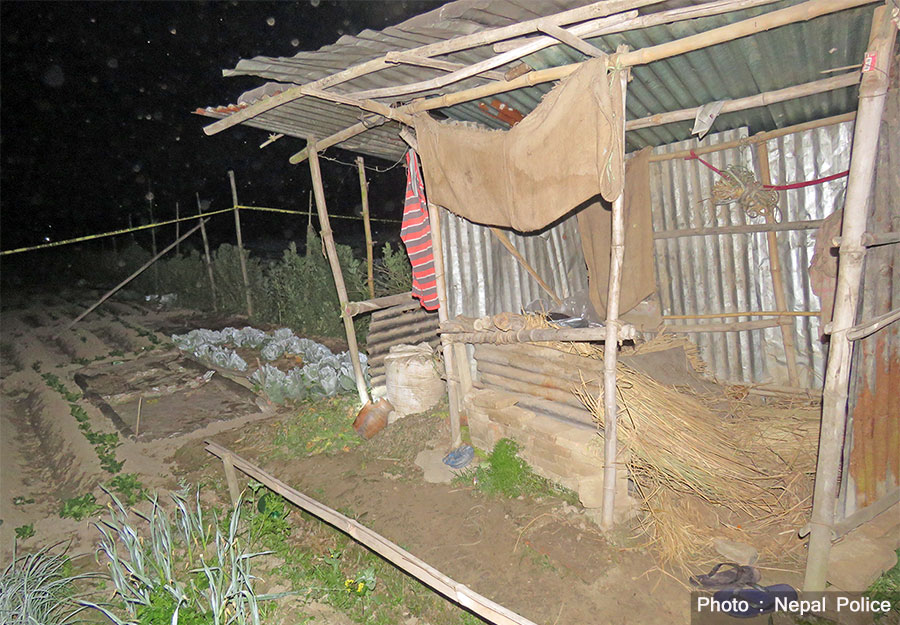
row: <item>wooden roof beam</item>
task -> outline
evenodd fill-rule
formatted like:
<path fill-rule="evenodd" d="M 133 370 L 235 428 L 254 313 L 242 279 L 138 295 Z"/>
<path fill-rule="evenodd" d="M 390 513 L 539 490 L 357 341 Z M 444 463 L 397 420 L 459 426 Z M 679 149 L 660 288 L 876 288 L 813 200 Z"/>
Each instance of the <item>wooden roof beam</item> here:
<path fill-rule="evenodd" d="M 404 51 L 396 51 L 385 54 L 385 60 L 390 63 L 410 65 L 424 67 L 450 72 L 462 70 L 470 66 L 459 63 L 436 59 L 415 54 L 410 54 Z M 503 72 L 493 71 L 484 71 L 477 74 L 477 77 L 493 80 L 506 80 L 505 76 Z"/>
<path fill-rule="evenodd" d="M 579 37 L 571 33 L 567 30 L 555 25 L 547 25 L 540 28 L 541 31 L 550 37 L 584 54 L 589 57 L 599 57 L 606 53 L 604 51 L 588 43 Z"/>

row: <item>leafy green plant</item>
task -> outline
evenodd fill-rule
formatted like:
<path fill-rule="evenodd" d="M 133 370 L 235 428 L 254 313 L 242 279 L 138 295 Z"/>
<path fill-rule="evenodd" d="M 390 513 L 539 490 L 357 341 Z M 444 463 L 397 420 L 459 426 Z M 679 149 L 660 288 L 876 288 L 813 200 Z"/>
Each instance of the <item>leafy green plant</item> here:
<path fill-rule="evenodd" d="M 865 594 L 875 601 L 881 601 L 888 600 L 893 608 L 887 613 L 897 615 L 900 611 L 900 549 L 897 549 L 898 561 L 893 568 L 883 573 L 867 590 Z M 876 617 L 876 622 L 881 619 L 885 618 L 888 614 L 882 614 Z"/>
<path fill-rule="evenodd" d="M 262 302 L 261 316 L 274 323 L 288 326 L 300 333 L 311 336 L 345 336 L 340 305 L 328 260 L 321 253 L 321 241 L 312 229 L 307 229 L 306 254 L 299 255 L 294 244 L 284 251 L 281 259 L 267 267 L 265 279 L 265 296 Z M 367 299 L 365 268 L 354 256 L 350 247 L 337 244 L 337 252 L 346 287 L 351 301 Z M 356 336 L 361 339 L 366 335 L 363 327 Z"/>
<path fill-rule="evenodd" d="M 120 473 L 107 482 L 107 488 L 117 493 L 120 499 L 125 505 L 132 506 L 142 499 L 146 496 L 146 491 L 143 484 L 138 478 L 137 474 L 133 473 L 120 474 Z"/>
<path fill-rule="evenodd" d="M 500 439 L 482 463 L 473 468 L 462 473 L 456 480 L 462 483 L 474 484 L 478 490 L 491 495 L 501 495 L 512 498 L 524 495 L 534 496 L 545 495 L 555 495 L 569 500 L 572 494 L 534 473 L 530 466 L 518 456 L 519 445 L 511 439 Z"/>
<path fill-rule="evenodd" d="M 89 443 L 93 445 L 101 466 L 104 470 L 112 474 L 120 473 L 125 461 L 117 461 L 114 450 L 120 445 L 118 433 L 98 433 L 91 428 L 89 416 L 85 410 L 77 404 L 70 402 L 70 412 L 79 424 L 79 428 Z"/>
<path fill-rule="evenodd" d="M 21 505 L 31 504 L 35 502 L 34 498 L 29 497 L 27 498 L 23 496 L 15 496 L 13 499 L 13 504 L 17 506 L 23 506 Z"/>
<path fill-rule="evenodd" d="M 400 246 L 395 250 L 389 241 L 382 247 L 382 259 L 375 269 L 375 287 L 377 297 L 396 294 L 410 291 L 412 283 L 412 269 L 408 256 Z"/>
<path fill-rule="evenodd" d="M 31 523 L 16 527 L 14 531 L 17 538 L 23 540 L 29 539 L 35 535 L 34 525 Z"/>
<path fill-rule="evenodd" d="M 72 402 L 78 401 L 81 397 L 81 393 L 70 392 L 56 375 L 51 373 L 45 373 L 40 375 L 44 380 L 47 386 L 61 394 L 67 401 Z"/>
<path fill-rule="evenodd" d="M 96 499 L 92 493 L 86 493 L 83 495 L 64 500 L 60 509 L 59 516 L 63 518 L 71 518 L 79 521 L 94 515 L 104 509 L 96 501 Z"/>
<path fill-rule="evenodd" d="M 72 575 L 70 561 L 63 548 L 53 545 L 23 556 L 17 556 L 14 548 L 12 560 L 0 575 L 0 622 L 11 623 L 51 625 L 65 625 L 76 622 L 76 617 L 83 609 L 78 603 L 84 592 L 79 587 L 79 581 L 96 576 L 91 574 Z"/>

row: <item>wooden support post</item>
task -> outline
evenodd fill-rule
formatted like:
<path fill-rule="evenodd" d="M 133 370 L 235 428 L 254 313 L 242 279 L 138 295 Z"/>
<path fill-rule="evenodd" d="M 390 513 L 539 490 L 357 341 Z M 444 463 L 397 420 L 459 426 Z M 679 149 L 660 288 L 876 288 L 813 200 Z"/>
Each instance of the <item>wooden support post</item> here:
<path fill-rule="evenodd" d="M 563 301 L 541 277 L 516 248 L 512 244 L 504 232 L 493 226 L 489 229 L 498 240 L 530 275 L 534 278 L 542 289 L 551 296 L 556 305 L 560 305 Z"/>
<path fill-rule="evenodd" d="M 456 450 L 461 444 L 460 410 L 462 405 L 462 400 L 458 375 L 455 371 L 454 349 L 449 339 L 441 332 L 442 352 L 447 379 L 451 434 L 451 448 Z M 438 208 L 429 203 L 428 210 L 433 251 L 436 285 L 439 304 L 438 312 L 439 320 L 442 323 L 449 321 L 449 315 L 442 247 L 442 238 Z"/>
<path fill-rule="evenodd" d="M 123 287 L 139 275 L 169 251 L 175 247 L 177 243 L 187 238 L 201 227 L 199 223 L 183 235 L 154 256 L 124 280 L 108 291 L 96 302 L 88 308 L 66 326 L 61 332 L 54 335 L 54 339 L 64 331 L 69 330 L 78 322 L 99 306 Z M 201 220 L 201 223 L 206 220 Z"/>
<path fill-rule="evenodd" d="M 866 231 L 867 207 L 873 179 L 882 116 L 889 80 L 892 52 L 897 30 L 892 23 L 889 8 L 883 4 L 874 9 L 871 33 L 866 55 L 872 62 L 871 70 L 862 74 L 849 175 L 842 224 L 840 253 L 831 336 L 823 393 L 822 414 L 808 552 L 804 584 L 804 591 L 823 591 L 825 587 L 834 524 L 839 471 L 845 435 L 853 343 L 848 340 L 848 331 L 855 323 L 863 264 L 867 249 L 862 244 L 862 236 Z"/>
<path fill-rule="evenodd" d="M 199 197 L 199 193 L 196 193 L 197 209 L 200 216 L 200 227 L 204 251 L 204 258 L 210 283 L 212 304 L 214 311 L 218 311 L 216 286 L 215 282 L 214 273 L 209 244 L 205 226 L 205 221 L 202 217 L 202 205 Z"/>
<path fill-rule="evenodd" d="M 786 299 L 785 287 L 776 234 L 775 230 L 766 232 L 770 268 L 775 302 L 777 310 L 782 311 L 788 310 Z M 779 319 L 790 387 L 800 387 L 797 361 L 797 349 L 794 339 L 794 320 L 788 316 L 783 316 Z M 765 185 L 772 185 L 768 156 L 767 142 L 757 143 L 757 154 L 760 171 L 760 182 Z M 775 218 L 771 211 L 767 211 L 765 215 L 766 223 L 770 224 L 775 222 Z"/>
<path fill-rule="evenodd" d="M 151 228 L 150 227 L 151 240 L 151 251 L 154 258 L 156 257 L 158 252 L 157 245 L 156 228 L 151 225 L 156 222 L 154 220 L 152 192 L 148 191 L 148 192 L 149 213 Z M 154 265 L 154 290 L 156 294 L 160 294 L 159 271 L 157 265 Z"/>
<path fill-rule="evenodd" d="M 353 319 L 347 310 L 349 300 L 339 261 L 328 214 L 318 157 L 315 139 L 310 136 L 307 148 L 313 187 L 322 238 L 331 269 L 340 303 L 341 315 L 344 325 L 360 402 L 364 405 L 369 403 L 370 399 L 361 366 L 358 347 Z"/>
<path fill-rule="evenodd" d="M 616 372 L 619 332 L 619 303 L 621 288 L 622 269 L 625 247 L 624 190 L 612 203 L 611 250 L 606 318 L 606 336 L 604 348 L 604 420 L 603 424 L 604 440 L 604 471 L 603 504 L 601 515 L 601 526 L 605 529 L 610 529 L 614 526 L 615 496 L 618 469 L 617 460 L 617 410 Z M 619 70 L 617 77 L 621 84 L 624 116 L 627 87 L 627 71 Z M 624 146 L 624 119 L 621 119 L 621 135 Z"/>
<path fill-rule="evenodd" d="M 246 254 L 243 246 L 241 224 L 239 210 L 239 203 L 236 188 L 235 176 L 232 169 L 228 172 L 232 194 L 234 215 L 236 232 L 236 238 L 241 269 L 248 317 L 253 317 L 253 309 L 248 272 L 247 267 Z"/>
<path fill-rule="evenodd" d="M 176 239 L 180 238 L 180 209 L 179 202 L 175 202 L 175 216 L 176 220 L 175 225 L 175 231 Z M 176 247 L 176 255 L 180 253 L 180 243 Z"/>
<path fill-rule="evenodd" d="M 348 535 L 356 541 L 444 596 L 495 625 L 537 625 L 531 621 L 488 599 L 450 578 L 414 555 L 367 527 L 287 485 L 262 469 L 233 454 L 227 449 L 210 441 L 206 441 L 206 451 L 220 458 L 230 454 L 233 465 L 247 475 L 263 484 L 303 510 Z"/>
<path fill-rule="evenodd" d="M 375 297 L 373 266 L 374 256 L 372 235 L 369 211 L 368 194 L 368 185 L 365 173 L 364 160 L 362 156 L 357 156 L 356 160 L 359 176 L 361 194 L 362 214 L 364 225 L 366 244 L 367 272 L 367 278 L 370 299 Z"/>
<path fill-rule="evenodd" d="M 238 483 L 233 461 L 233 457 L 231 453 L 226 452 L 221 455 L 228 488 L 230 497 L 233 507 L 237 507 L 240 501 L 241 493 Z"/>

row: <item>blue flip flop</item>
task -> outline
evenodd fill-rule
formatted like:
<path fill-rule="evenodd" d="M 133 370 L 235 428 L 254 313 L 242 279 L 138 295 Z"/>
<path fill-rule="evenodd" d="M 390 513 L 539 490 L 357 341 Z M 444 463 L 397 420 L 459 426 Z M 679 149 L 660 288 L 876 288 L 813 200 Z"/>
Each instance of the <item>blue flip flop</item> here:
<path fill-rule="evenodd" d="M 736 607 L 725 612 L 730 616 L 736 618 L 752 618 L 762 614 L 774 612 L 776 608 L 776 599 L 780 598 L 785 602 L 795 601 L 799 598 L 797 591 L 788 584 L 777 584 L 769 586 L 762 586 L 754 585 L 750 587 L 726 589 L 715 592 L 713 596 L 713 601 L 726 602 Z M 743 610 L 737 607 L 742 602 L 746 602 L 747 608 Z"/>
<path fill-rule="evenodd" d="M 463 445 L 449 453 L 443 458 L 442 462 L 454 469 L 461 469 L 468 465 L 474 458 L 474 450 L 472 446 L 468 445 Z"/>

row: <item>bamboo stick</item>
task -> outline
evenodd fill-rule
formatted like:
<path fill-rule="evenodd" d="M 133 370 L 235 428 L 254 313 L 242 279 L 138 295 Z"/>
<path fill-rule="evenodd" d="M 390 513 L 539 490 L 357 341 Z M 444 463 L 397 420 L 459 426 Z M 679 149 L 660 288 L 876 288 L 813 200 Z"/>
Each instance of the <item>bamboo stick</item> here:
<path fill-rule="evenodd" d="M 718 318 L 744 317 L 753 316 L 773 317 L 792 316 L 816 316 L 820 315 L 820 311 L 791 311 L 781 310 L 779 311 L 760 311 L 738 312 L 730 312 L 699 314 L 679 315 L 668 315 L 661 317 L 665 320 L 713 319 Z"/>
<path fill-rule="evenodd" d="M 660 11 L 629 20 L 621 26 L 601 26 L 602 20 L 594 20 L 587 22 L 583 22 L 567 29 L 570 33 L 575 34 L 583 38 L 591 38 L 631 30 L 642 29 L 662 24 L 672 23 L 733 12 L 773 3 L 779 0 L 718 0 L 698 5 Z M 500 53 L 509 51 L 543 40 L 553 46 L 556 42 L 548 41 L 546 37 L 523 37 L 499 42 L 493 45 L 493 52 Z"/>
<path fill-rule="evenodd" d="M 345 533 L 358 542 L 386 559 L 396 566 L 451 600 L 496 625 L 535 625 L 533 622 L 484 597 L 450 578 L 407 551 L 372 530 L 290 487 L 270 474 L 214 442 L 206 441 L 206 450 L 220 459 L 229 453 L 234 466 L 250 477 L 258 481 L 300 508 Z"/>
<path fill-rule="evenodd" d="M 866 229 L 866 211 L 874 173 L 876 154 L 897 29 L 892 25 L 889 7 L 880 4 L 874 11 L 867 56 L 872 62 L 872 71 L 864 72 L 859 91 L 859 101 L 842 223 L 842 244 L 840 250 L 833 320 L 823 393 L 822 414 L 808 552 L 804 583 L 804 591 L 822 591 L 825 587 L 835 514 L 838 478 L 845 434 L 853 342 L 848 339 L 848 330 L 854 325 L 859 296 L 861 276 L 866 249 L 861 243 Z"/>
<path fill-rule="evenodd" d="M 204 257 L 211 289 L 212 301 L 214 311 L 218 311 L 217 294 L 209 243 L 204 221 L 202 217 L 203 213 L 199 193 L 196 193 L 197 208 L 200 221 L 200 228 L 204 250 Z"/>
<path fill-rule="evenodd" d="M 796 22 L 808 20 L 849 8 L 870 4 L 873 0 L 808 0 L 806 2 L 684 38 L 615 56 L 613 60 L 620 68 L 644 64 L 682 54 Z M 567 65 L 532 71 L 509 81 L 493 83 L 437 97 L 417 100 L 398 109 L 410 114 L 447 107 L 538 84 L 555 81 L 570 75 L 579 67 L 580 62 Z M 357 124 L 323 140 L 323 144 L 334 145 L 368 130 L 364 124 Z M 261 104 L 266 105 L 279 96 L 274 96 L 217 122 L 225 122 Z M 306 157 L 304 152 L 299 152 L 290 158 L 291 163 L 301 162 Z M 651 157 L 651 161 L 665 160 Z M 725 149 L 718 146 L 714 149 Z"/>
<path fill-rule="evenodd" d="M 451 433 L 451 449 L 457 449 L 462 443 L 461 435 L 460 414 L 463 399 L 460 394 L 459 377 L 454 374 L 455 365 L 453 348 L 451 342 L 441 333 L 441 341 L 444 364 L 447 380 Z M 433 251 L 436 285 L 439 304 L 438 310 L 439 322 L 446 322 L 449 316 L 442 247 L 442 236 L 440 226 L 440 219 L 437 207 L 429 203 L 428 210 Z"/>
<path fill-rule="evenodd" d="M 852 327 L 847 330 L 847 336 L 848 340 L 853 341 L 859 340 L 868 336 L 880 330 L 890 324 L 900 320 L 900 309 L 896 309 L 874 318 L 868 321 Z"/>
<path fill-rule="evenodd" d="M 654 240 L 659 240 L 700 236 L 706 236 L 730 234 L 739 234 L 778 231 L 793 231 L 818 229 L 825 220 L 819 220 L 756 224 L 748 224 L 728 226 L 719 226 L 703 228 L 666 230 L 654 232 L 653 236 Z"/>
<path fill-rule="evenodd" d="M 554 341 L 569 342 L 590 342 L 606 340 L 608 334 L 606 327 L 589 327 L 587 328 L 544 328 L 513 331 L 499 331 L 449 332 L 442 331 L 441 336 L 451 342 L 458 343 L 492 343 L 496 345 L 534 342 L 550 342 Z M 626 324 L 620 324 L 621 330 L 617 335 L 617 340 L 629 340 L 634 338 L 635 332 L 634 327 Z"/>
<path fill-rule="evenodd" d="M 176 218 L 175 229 L 176 239 L 180 238 L 180 209 L 179 202 L 176 201 L 175 206 L 175 212 Z M 176 246 L 176 254 L 180 254 L 180 244 Z"/>
<path fill-rule="evenodd" d="M 150 228 L 151 240 L 151 251 L 153 256 L 156 257 L 158 251 L 157 246 L 156 228 Z M 160 294 L 160 287 L 158 266 L 154 265 L 154 290 L 156 294 Z M 148 191 L 149 214 L 150 218 L 150 223 L 154 223 L 152 193 Z"/>
<path fill-rule="evenodd" d="M 380 119 L 367 119 L 317 142 L 317 149 L 321 151 L 338 144 L 348 139 L 358 135 L 374 127 L 382 125 L 387 119 L 380 117 Z M 304 149 L 296 153 L 289 158 L 289 163 L 296 164 L 303 162 L 309 157 L 308 148 Z"/>
<path fill-rule="evenodd" d="M 359 177 L 361 194 L 362 212 L 366 244 L 367 271 L 367 275 L 369 294 L 370 300 L 375 298 L 373 261 L 373 244 L 371 226 L 369 216 L 368 185 L 366 178 L 364 164 L 364 160 L 362 156 L 357 156 L 356 161 Z"/>
<path fill-rule="evenodd" d="M 604 51 L 585 41 L 580 37 L 563 28 L 553 25 L 541 26 L 540 31 L 549 36 L 585 55 L 591 58 L 595 58 L 605 55 Z M 632 17 L 637 17 L 636 11 Z"/>
<path fill-rule="evenodd" d="M 851 73 L 832 77 L 759 94 L 739 99 L 726 101 L 721 109 L 720 114 L 739 111 L 762 106 L 766 106 L 788 100 L 848 87 L 858 84 L 860 77 L 860 72 Z M 680 121 L 693 120 L 702 107 L 690 108 L 653 115 L 628 121 L 625 126 L 627 131 L 659 126 Z"/>
<path fill-rule="evenodd" d="M 253 309 L 245 251 L 243 246 L 241 224 L 239 210 L 239 203 L 237 194 L 235 176 L 233 170 L 228 171 L 233 201 L 233 209 L 236 233 L 236 238 L 238 250 L 248 317 L 253 317 Z"/>
<path fill-rule="evenodd" d="M 871 233 L 867 232 L 862 236 L 862 245 L 869 247 L 900 243 L 900 232 Z M 832 247 L 840 247 L 843 239 L 839 236 L 832 239 Z"/>
<path fill-rule="evenodd" d="M 776 308 L 781 311 L 787 310 L 785 286 L 778 245 L 775 231 L 766 232 L 770 271 Z M 780 327 L 790 386 L 800 387 L 797 362 L 798 352 L 794 339 L 794 324 L 791 316 L 783 315 L 778 318 Z M 756 145 L 760 171 L 760 182 L 765 185 L 772 185 L 769 163 L 769 156 L 766 142 L 761 142 Z M 766 211 L 765 216 L 766 223 L 775 223 L 775 218 L 771 211 Z"/>
<path fill-rule="evenodd" d="M 230 497 L 233 507 L 237 507 L 240 501 L 241 493 L 238 483 L 232 454 L 226 452 L 221 457 L 223 463 L 223 467 Z"/>
<path fill-rule="evenodd" d="M 534 32 L 539 24 L 549 24 L 564 25 L 611 14 L 634 7 L 640 0 L 605 0 L 556 14 L 450 39 L 410 49 L 405 52 L 425 57 L 439 56 Z M 205 134 L 212 135 L 302 97 L 311 89 L 323 89 L 393 66 L 384 55 L 310 83 L 294 87 L 255 103 L 203 128 Z M 640 4 L 650 4 L 644 0 Z"/>
<path fill-rule="evenodd" d="M 155 255 L 134 272 L 114 287 L 108 291 L 96 302 L 89 307 L 77 317 L 73 320 L 62 330 L 53 337 L 57 337 L 64 331 L 68 331 L 78 322 L 99 306 L 113 295 L 119 290 L 139 275 L 159 259 L 176 246 L 176 244 L 188 237 L 201 227 L 199 223 L 183 235 L 177 240 L 170 244 L 160 252 Z M 201 220 L 202 223 L 206 220 Z"/>
<path fill-rule="evenodd" d="M 398 304 L 409 303 L 412 299 L 411 291 L 400 294 L 385 296 L 368 300 L 356 302 L 349 302 L 345 308 L 346 312 L 351 316 L 355 316 L 361 313 L 379 310 L 391 307 Z"/>
<path fill-rule="evenodd" d="M 384 58 L 388 63 L 397 64 L 403 64 L 442 70 L 443 71 L 452 72 L 467 69 L 469 65 L 427 57 L 398 50 L 386 53 Z M 505 76 L 503 72 L 486 70 L 476 73 L 477 77 L 493 80 L 505 80 Z"/>
<path fill-rule="evenodd" d="M 701 155 L 752 144 L 787 135 L 854 120 L 857 112 L 852 111 L 847 113 L 793 125 L 769 131 L 764 131 L 748 137 L 707 146 L 699 146 L 689 149 L 666 153 L 652 154 L 649 158 L 649 162 L 656 162 L 686 158 L 690 156 L 692 152 L 697 155 Z"/>
<path fill-rule="evenodd" d="M 662 332 L 683 333 L 715 332 L 724 332 L 756 330 L 772 327 L 778 327 L 780 322 L 776 319 L 766 319 L 762 320 L 724 323 L 690 324 L 664 325 L 661 330 Z"/>
<path fill-rule="evenodd" d="M 562 300 L 553 290 L 541 277 L 522 255 L 512 244 L 504 232 L 492 226 L 490 230 L 497 239 L 502 244 L 527 272 L 530 275 L 534 278 L 542 289 L 551 296 L 557 306 L 561 304 Z"/>
<path fill-rule="evenodd" d="M 807 0 L 806 2 L 676 40 L 612 56 L 612 63 L 619 67 L 630 67 L 649 63 L 729 41 L 789 24 L 808 20 L 839 11 L 872 3 L 873 0 Z M 425 100 L 418 100 L 401 108 L 409 114 L 446 107 L 546 82 L 558 80 L 572 74 L 582 63 L 574 63 L 531 72 L 514 80 L 502 83 L 493 83 Z"/>
<path fill-rule="evenodd" d="M 311 175 L 317 211 L 321 229 L 321 234 L 331 269 L 340 304 L 342 319 L 345 327 L 345 331 L 360 402 L 364 405 L 368 404 L 370 400 L 359 356 L 359 352 L 353 319 L 347 312 L 348 298 L 346 287 L 340 266 L 327 209 L 317 152 L 316 140 L 310 136 L 308 140 L 309 162 Z"/>

